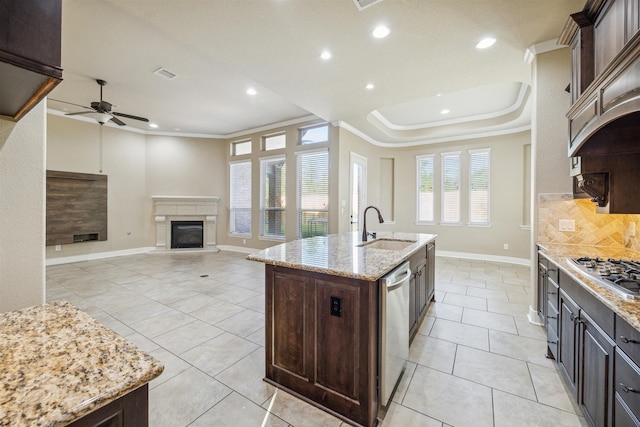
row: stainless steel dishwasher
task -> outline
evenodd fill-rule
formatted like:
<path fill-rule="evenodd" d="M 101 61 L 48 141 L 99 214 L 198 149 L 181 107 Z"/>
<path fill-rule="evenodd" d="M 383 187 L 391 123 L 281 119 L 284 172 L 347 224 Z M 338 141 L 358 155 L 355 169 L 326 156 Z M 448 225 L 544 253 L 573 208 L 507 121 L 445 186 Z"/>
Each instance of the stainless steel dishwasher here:
<path fill-rule="evenodd" d="M 409 352 L 409 286 L 411 275 L 410 262 L 405 262 L 387 275 L 380 279 L 380 337 L 379 342 L 380 402 L 382 406 L 386 406 L 400 376 L 405 367 Z"/>

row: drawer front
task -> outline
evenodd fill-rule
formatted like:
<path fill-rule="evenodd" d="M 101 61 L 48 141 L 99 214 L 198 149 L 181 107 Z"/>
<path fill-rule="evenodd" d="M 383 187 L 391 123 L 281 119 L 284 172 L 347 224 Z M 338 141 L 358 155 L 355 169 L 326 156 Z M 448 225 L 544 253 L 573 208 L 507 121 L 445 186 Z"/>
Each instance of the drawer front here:
<path fill-rule="evenodd" d="M 547 302 L 547 316 L 546 321 L 548 330 L 553 330 L 554 334 L 557 336 L 558 331 L 558 327 L 559 311 L 553 306 L 551 302 Z"/>
<path fill-rule="evenodd" d="M 636 418 L 640 417 L 640 368 L 634 363 L 617 347 L 615 358 L 615 374 L 614 376 L 616 393 L 620 395 L 632 412 Z"/>
<path fill-rule="evenodd" d="M 548 327 L 547 331 L 547 335 L 548 351 L 549 355 L 553 357 L 557 361 L 558 347 L 559 340 L 555 331 Z"/>
<path fill-rule="evenodd" d="M 557 283 L 552 280 L 550 276 L 549 276 L 547 292 L 547 298 L 549 305 L 553 307 L 557 313 L 558 310 L 559 288 Z"/>
<path fill-rule="evenodd" d="M 620 317 L 616 316 L 616 334 L 615 339 L 616 343 L 636 365 L 640 365 L 640 332 L 630 325 Z"/>
<path fill-rule="evenodd" d="M 561 289 L 563 289 L 594 321 L 609 337 L 614 338 L 614 330 L 615 316 L 612 310 L 607 307 L 586 290 L 584 287 L 573 279 L 563 271 L 560 271 L 559 284 Z"/>
<path fill-rule="evenodd" d="M 617 393 L 615 394 L 614 411 L 614 426 L 619 427 L 640 427 L 640 421 L 634 416 L 626 403 L 622 400 L 620 395 Z"/>

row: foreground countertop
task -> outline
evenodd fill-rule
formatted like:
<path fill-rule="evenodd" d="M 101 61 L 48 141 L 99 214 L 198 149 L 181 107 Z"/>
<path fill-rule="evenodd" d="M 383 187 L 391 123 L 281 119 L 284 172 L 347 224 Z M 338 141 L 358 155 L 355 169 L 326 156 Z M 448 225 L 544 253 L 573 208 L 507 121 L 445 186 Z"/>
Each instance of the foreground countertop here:
<path fill-rule="evenodd" d="M 377 249 L 359 245 L 363 245 L 358 232 L 321 236 L 297 240 L 274 246 L 248 256 L 247 259 L 269 264 L 357 279 L 371 281 L 377 280 L 403 261 L 436 238 L 436 234 L 386 232 L 378 232 L 376 240 L 390 239 L 416 242 L 400 250 Z"/>
<path fill-rule="evenodd" d="M 582 285 L 585 289 L 633 327 L 640 331 L 640 301 L 627 300 L 591 279 L 586 275 L 571 266 L 569 259 L 583 256 L 607 258 L 632 259 L 636 260 L 640 259 L 640 253 L 624 248 L 618 248 L 561 244 L 548 244 L 540 243 L 539 246 L 545 255 L 568 275 Z"/>
<path fill-rule="evenodd" d="M 63 426 L 105 405 L 148 382 L 162 373 L 163 365 L 157 360 L 67 302 L 60 301 L 0 314 L 0 403 L 0 426 Z"/>

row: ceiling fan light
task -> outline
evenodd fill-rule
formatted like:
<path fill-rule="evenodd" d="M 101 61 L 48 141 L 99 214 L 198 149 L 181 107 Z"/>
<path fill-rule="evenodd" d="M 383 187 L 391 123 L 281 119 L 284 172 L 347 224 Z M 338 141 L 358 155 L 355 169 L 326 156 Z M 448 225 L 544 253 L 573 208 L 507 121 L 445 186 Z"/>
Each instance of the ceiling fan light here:
<path fill-rule="evenodd" d="M 102 125 L 106 123 L 111 119 L 111 115 L 106 113 L 96 112 L 90 112 L 92 113 L 87 113 L 86 115 L 92 118 Z"/>

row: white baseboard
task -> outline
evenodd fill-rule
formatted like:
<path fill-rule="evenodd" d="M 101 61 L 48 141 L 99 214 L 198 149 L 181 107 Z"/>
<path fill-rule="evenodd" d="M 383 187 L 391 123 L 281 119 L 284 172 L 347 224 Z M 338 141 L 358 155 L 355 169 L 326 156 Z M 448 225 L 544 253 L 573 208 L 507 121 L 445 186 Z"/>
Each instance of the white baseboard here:
<path fill-rule="evenodd" d="M 455 258 L 477 260 L 485 261 L 506 263 L 527 266 L 531 266 L 531 259 L 525 259 L 512 257 L 500 256 L 484 254 L 470 253 L 459 252 L 449 251 L 441 251 L 436 248 L 436 256 L 451 258 Z"/>
<path fill-rule="evenodd" d="M 225 251 L 230 251 L 251 254 L 255 253 L 261 250 L 261 249 L 252 248 L 246 247 L 241 247 L 229 245 L 218 245 L 218 248 Z"/>
<path fill-rule="evenodd" d="M 52 258 L 46 259 L 46 266 L 50 266 L 55 265 L 86 261 L 100 259 L 144 253 L 150 252 L 156 248 L 154 247 L 143 247 L 141 248 L 135 248 L 123 250 L 105 252 L 86 254 L 73 256 Z"/>
<path fill-rule="evenodd" d="M 78 262 L 108 258 L 129 255 L 142 254 L 140 253 L 159 254 L 194 253 L 202 253 L 203 250 L 159 250 L 155 247 L 142 247 L 140 248 L 136 248 L 123 250 L 95 253 L 72 256 L 64 257 L 59 257 L 46 259 L 46 266 L 50 266 Z M 258 249 L 225 245 L 221 245 L 216 247 L 220 250 L 237 252 L 251 254 L 260 250 Z M 204 250 L 205 252 L 218 252 L 220 251 Z"/>
<path fill-rule="evenodd" d="M 529 312 L 527 316 L 530 323 L 541 326 L 545 326 L 541 321 L 540 323 L 540 318 L 536 309 L 535 311 L 532 306 L 529 306 Z"/>

